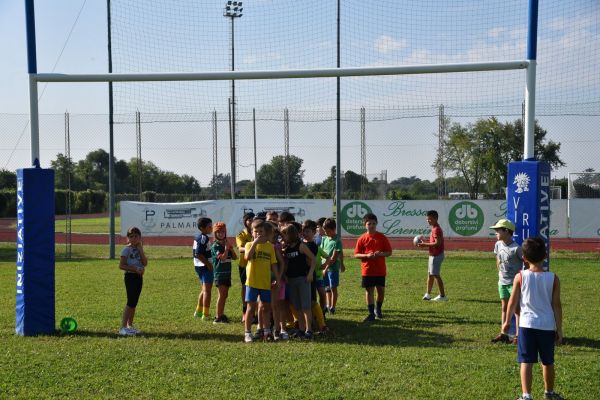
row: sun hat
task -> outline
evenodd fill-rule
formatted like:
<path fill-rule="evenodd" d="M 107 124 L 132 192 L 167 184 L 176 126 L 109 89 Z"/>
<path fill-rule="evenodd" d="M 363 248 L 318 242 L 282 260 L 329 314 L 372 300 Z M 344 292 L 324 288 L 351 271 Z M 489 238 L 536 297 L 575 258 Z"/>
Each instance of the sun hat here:
<path fill-rule="evenodd" d="M 515 224 L 511 221 L 507 219 L 501 219 L 497 221 L 495 225 L 491 226 L 490 229 L 497 229 L 502 228 L 510 230 L 514 232 L 515 230 Z"/>

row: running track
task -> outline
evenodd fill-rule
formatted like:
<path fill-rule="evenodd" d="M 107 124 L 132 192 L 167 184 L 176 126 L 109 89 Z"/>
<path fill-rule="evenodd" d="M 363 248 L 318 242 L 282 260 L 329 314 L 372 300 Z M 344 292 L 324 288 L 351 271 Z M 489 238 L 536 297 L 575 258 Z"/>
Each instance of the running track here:
<path fill-rule="evenodd" d="M 600 239 L 577 239 L 555 238 L 551 240 L 551 248 L 554 250 L 569 250 L 579 252 L 600 252 Z M 491 251 L 494 247 L 495 240 L 492 238 L 446 238 L 445 246 L 447 250 L 468 250 Z M 166 236 L 164 237 L 144 237 L 144 243 L 150 245 L 185 246 L 192 246 L 192 238 L 188 236 Z M 72 234 L 71 244 L 109 244 L 109 236 L 106 234 L 79 234 Z M 16 233 L 14 227 L 15 222 L 14 219 L 6 219 L 0 219 L 0 242 L 16 242 Z M 411 238 L 390 238 L 393 249 L 399 250 L 414 249 Z M 344 248 L 353 248 L 357 238 L 347 238 L 343 240 Z M 56 233 L 55 238 L 57 244 L 65 243 L 65 234 L 61 233 Z M 121 237 L 118 234 L 116 240 L 118 246 L 125 243 L 125 238 Z"/>

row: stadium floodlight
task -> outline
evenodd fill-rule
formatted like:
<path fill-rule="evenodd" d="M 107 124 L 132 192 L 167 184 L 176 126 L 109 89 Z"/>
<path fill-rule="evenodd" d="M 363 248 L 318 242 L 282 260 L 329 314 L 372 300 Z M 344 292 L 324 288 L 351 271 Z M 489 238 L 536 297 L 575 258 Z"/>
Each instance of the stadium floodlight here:
<path fill-rule="evenodd" d="M 237 164 L 236 159 L 236 122 L 235 107 L 236 103 L 235 92 L 235 80 L 231 79 L 231 84 L 230 114 L 230 143 L 231 165 L 231 174 L 230 178 L 231 182 L 231 198 L 235 200 L 236 168 Z M 235 71 L 234 23 L 234 19 L 242 17 L 242 2 L 228 0 L 225 4 L 224 12 L 223 16 L 230 18 L 231 22 L 231 71 Z"/>

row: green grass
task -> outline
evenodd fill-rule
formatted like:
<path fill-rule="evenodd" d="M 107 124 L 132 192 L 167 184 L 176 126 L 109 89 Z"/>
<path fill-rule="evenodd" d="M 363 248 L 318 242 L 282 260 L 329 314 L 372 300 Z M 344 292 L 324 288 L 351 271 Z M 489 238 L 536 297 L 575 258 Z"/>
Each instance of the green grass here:
<path fill-rule="evenodd" d="M 123 278 L 116 261 L 84 258 L 56 263 L 56 319 L 72 315 L 79 323 L 78 331 L 70 336 L 19 337 L 14 334 L 15 312 L 14 288 L 15 282 L 14 248 L 7 244 L 0 247 L 0 256 L 13 257 L 0 262 L 0 293 L 4 294 L 0 309 L 0 398 L 118 398 L 294 398 L 511 399 L 519 393 L 518 368 L 514 345 L 492 345 L 489 340 L 498 332 L 500 308 L 497 297 L 495 264 L 490 254 L 449 252 L 444 263 L 443 274 L 450 299 L 448 303 L 422 302 L 426 263 L 423 252 L 400 252 L 390 259 L 384 320 L 366 326 L 360 322 L 366 313 L 358 266 L 354 260 L 348 260 L 349 270 L 341 276 L 339 312 L 328 321 L 336 334 L 334 338 L 304 342 L 243 344 L 240 318 L 239 281 L 235 279 L 225 311 L 235 322 L 224 326 L 200 321 L 191 317 L 199 288 L 188 253 L 182 258 L 158 258 L 165 248 L 146 248 L 150 261 L 135 321 L 145 334 L 134 338 L 120 338 L 116 334 L 125 297 Z M 566 344 L 557 348 L 557 389 L 569 399 L 600 399 L 600 334 L 597 320 L 600 301 L 597 291 L 598 257 L 558 254 L 553 259 L 552 269 L 561 276 Z M 534 370 L 534 396 L 542 399 L 541 372 L 537 366 Z M 94 250 L 94 245 L 79 249 L 81 255 Z"/>
<path fill-rule="evenodd" d="M 76 233 L 93 233 L 108 234 L 109 230 L 109 217 L 100 217 L 98 218 L 83 218 L 71 219 L 71 232 Z M 55 220 L 55 231 L 62 233 L 66 232 L 66 220 Z M 115 217 L 115 229 L 118 233 L 120 230 L 120 217 Z"/>

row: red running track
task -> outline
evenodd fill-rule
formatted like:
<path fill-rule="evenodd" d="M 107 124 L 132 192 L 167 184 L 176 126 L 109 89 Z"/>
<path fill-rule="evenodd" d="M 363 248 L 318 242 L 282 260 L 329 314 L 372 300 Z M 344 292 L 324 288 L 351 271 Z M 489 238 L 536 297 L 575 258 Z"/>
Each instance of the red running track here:
<path fill-rule="evenodd" d="M 577 239 L 555 238 L 551 240 L 551 248 L 554 250 L 568 250 L 578 252 L 596 252 L 600 251 L 600 239 Z M 446 250 L 468 250 L 491 251 L 494 247 L 495 239 L 491 238 L 446 238 Z M 163 237 L 144 237 L 144 243 L 150 245 L 183 246 L 191 246 L 193 238 L 189 236 L 168 236 Z M 107 234 L 72 234 L 71 244 L 109 244 L 109 238 Z M 390 238 L 392 248 L 398 250 L 415 249 L 410 238 Z M 0 229 L 0 242 L 16 242 L 16 233 L 14 229 L 10 230 Z M 344 248 L 353 248 L 355 244 L 356 238 L 347 238 L 343 240 Z M 64 233 L 56 233 L 55 239 L 58 244 L 65 243 L 66 239 Z M 117 236 L 116 241 L 117 245 L 125 244 L 125 238 Z"/>

